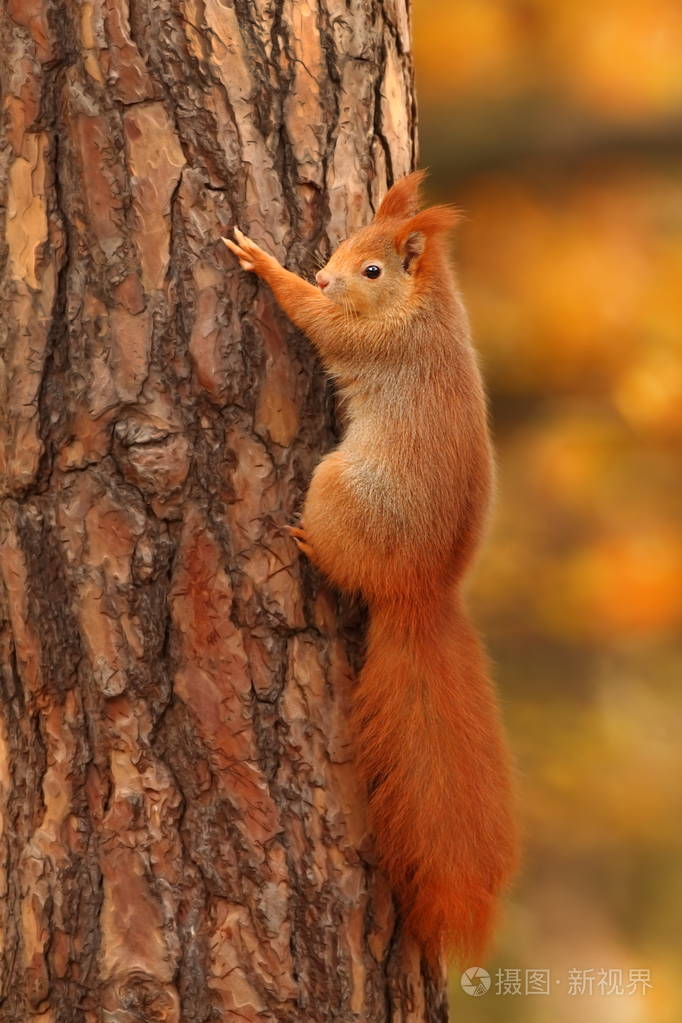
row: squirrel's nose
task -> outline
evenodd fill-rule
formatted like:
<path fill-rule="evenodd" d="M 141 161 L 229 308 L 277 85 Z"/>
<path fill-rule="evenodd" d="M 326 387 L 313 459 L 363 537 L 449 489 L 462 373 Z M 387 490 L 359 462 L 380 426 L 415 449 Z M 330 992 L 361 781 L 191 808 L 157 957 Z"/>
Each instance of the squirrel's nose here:
<path fill-rule="evenodd" d="M 322 270 L 317 272 L 315 276 L 317 283 L 321 290 L 324 290 L 331 282 L 331 278 L 326 272 Z"/>

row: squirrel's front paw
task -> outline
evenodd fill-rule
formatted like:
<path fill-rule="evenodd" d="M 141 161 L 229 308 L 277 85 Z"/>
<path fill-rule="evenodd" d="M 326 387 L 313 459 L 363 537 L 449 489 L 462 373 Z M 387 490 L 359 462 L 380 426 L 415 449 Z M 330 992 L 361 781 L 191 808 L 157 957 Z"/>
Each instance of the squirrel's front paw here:
<path fill-rule="evenodd" d="M 316 562 L 316 556 L 314 548 L 308 541 L 307 535 L 304 529 L 300 527 L 290 526 L 284 527 L 296 544 L 299 550 L 312 562 Z"/>
<path fill-rule="evenodd" d="M 239 228 L 235 226 L 234 231 L 236 242 L 222 236 L 223 243 L 236 255 L 243 270 L 254 271 L 259 274 L 263 272 L 269 264 L 276 261 L 248 237 L 241 232 Z"/>

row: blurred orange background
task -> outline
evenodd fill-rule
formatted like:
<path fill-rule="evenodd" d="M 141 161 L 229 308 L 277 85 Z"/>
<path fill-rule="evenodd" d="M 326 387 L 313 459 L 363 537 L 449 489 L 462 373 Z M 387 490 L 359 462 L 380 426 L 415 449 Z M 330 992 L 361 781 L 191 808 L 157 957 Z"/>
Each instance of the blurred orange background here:
<path fill-rule="evenodd" d="M 413 0 L 413 28 L 423 165 L 431 168 L 429 198 L 454 202 L 466 212 L 456 244 L 456 260 L 487 382 L 499 460 L 499 494 L 493 529 L 471 588 L 470 599 L 488 644 L 519 769 L 519 789 L 526 843 L 524 871 L 506 906 L 497 944 L 487 964 L 493 986 L 483 998 L 464 994 L 456 971 L 451 980 L 454 1021 L 676 1023 L 682 1018 L 682 137 L 682 6 L 671 0 L 522 0 Z M 550 970 L 551 995 L 496 994 L 496 986 L 516 970 Z M 596 984 L 601 970 L 622 970 L 625 993 L 608 993 Z M 569 970 L 593 970 L 593 993 L 570 993 Z M 630 994 L 627 985 L 630 970 L 649 970 L 651 988 Z"/>

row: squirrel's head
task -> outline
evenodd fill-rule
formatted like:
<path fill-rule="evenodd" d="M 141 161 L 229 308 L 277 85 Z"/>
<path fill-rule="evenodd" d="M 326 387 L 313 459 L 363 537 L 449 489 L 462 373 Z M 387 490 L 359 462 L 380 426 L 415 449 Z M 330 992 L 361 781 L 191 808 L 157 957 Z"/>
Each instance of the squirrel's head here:
<path fill-rule="evenodd" d="M 450 206 L 435 206 L 420 211 L 420 186 L 425 175 L 425 171 L 417 171 L 398 181 L 386 194 L 372 222 L 345 241 L 338 247 L 324 268 L 316 274 L 317 284 L 328 298 L 350 313 L 360 316 L 383 314 L 398 307 L 409 308 L 435 259 L 440 259 L 442 252 L 439 237 L 457 223 L 460 215 Z"/>

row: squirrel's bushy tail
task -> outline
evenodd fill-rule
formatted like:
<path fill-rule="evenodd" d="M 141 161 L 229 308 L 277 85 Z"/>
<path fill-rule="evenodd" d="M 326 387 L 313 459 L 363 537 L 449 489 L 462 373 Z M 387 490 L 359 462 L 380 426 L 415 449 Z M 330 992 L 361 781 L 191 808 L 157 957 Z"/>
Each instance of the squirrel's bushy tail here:
<path fill-rule="evenodd" d="M 517 840 L 511 795 L 510 768 L 495 700 L 478 640 L 456 598 L 447 597 L 437 609 L 404 612 L 388 606 L 372 607 L 366 661 L 357 685 L 353 711 L 358 759 L 368 784 L 371 817 L 379 860 L 399 898 L 407 930 L 417 938 L 431 963 L 437 963 L 442 953 L 453 953 L 466 965 L 472 965 L 484 950 L 492 926 L 497 897 L 516 865 Z"/>

